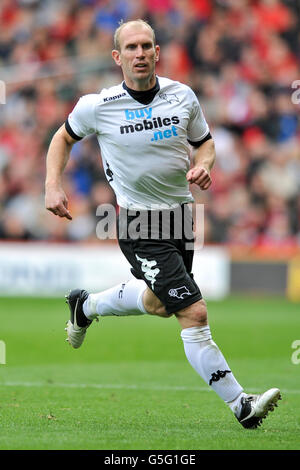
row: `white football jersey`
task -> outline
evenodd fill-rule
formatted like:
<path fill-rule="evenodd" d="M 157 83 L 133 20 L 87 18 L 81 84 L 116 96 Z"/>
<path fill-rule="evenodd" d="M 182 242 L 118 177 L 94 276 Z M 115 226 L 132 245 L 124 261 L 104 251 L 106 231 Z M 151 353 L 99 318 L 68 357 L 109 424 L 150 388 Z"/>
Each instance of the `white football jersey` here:
<path fill-rule="evenodd" d="M 157 76 L 160 88 L 151 102 L 146 105 L 134 99 L 124 87 L 123 83 L 103 90 L 98 94 L 91 94 L 81 97 L 69 116 L 67 121 L 72 133 L 79 138 L 95 133 L 98 139 L 107 179 L 115 193 L 119 206 L 130 209 L 150 209 L 176 205 L 194 201 L 185 175 L 189 169 L 191 148 L 187 140 L 199 143 L 209 132 L 209 128 L 195 94 L 186 84 Z"/>

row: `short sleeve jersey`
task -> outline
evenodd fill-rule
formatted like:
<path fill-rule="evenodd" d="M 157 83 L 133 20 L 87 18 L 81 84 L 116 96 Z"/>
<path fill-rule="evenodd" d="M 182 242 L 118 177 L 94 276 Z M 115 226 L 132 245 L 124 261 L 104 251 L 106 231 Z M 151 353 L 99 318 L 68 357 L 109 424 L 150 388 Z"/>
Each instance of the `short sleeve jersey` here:
<path fill-rule="evenodd" d="M 159 206 L 173 206 L 194 201 L 185 176 L 190 166 L 190 146 L 188 142 L 199 142 L 209 134 L 209 128 L 195 94 L 188 85 L 162 77 L 158 77 L 159 89 L 151 103 L 145 105 L 134 99 L 121 84 L 103 90 L 98 94 L 91 94 L 81 97 L 68 117 L 68 126 L 73 136 L 80 138 L 95 133 L 98 139 L 107 179 L 114 191 L 120 207 L 131 209 L 155 209 Z"/>

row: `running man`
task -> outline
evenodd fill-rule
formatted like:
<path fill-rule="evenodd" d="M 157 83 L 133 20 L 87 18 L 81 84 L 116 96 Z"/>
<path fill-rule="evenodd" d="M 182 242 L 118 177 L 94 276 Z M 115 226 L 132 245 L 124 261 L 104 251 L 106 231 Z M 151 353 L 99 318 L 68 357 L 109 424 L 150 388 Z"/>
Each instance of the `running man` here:
<path fill-rule="evenodd" d="M 192 216 L 186 206 L 193 200 L 188 184 L 197 184 L 201 190 L 207 190 L 212 182 L 210 173 L 215 159 L 214 143 L 200 105 L 193 91 L 184 84 L 156 75 L 155 70 L 160 52 L 153 29 L 143 19 L 120 24 L 115 33 L 112 56 L 117 66 L 121 68 L 124 80 L 121 84 L 103 90 L 98 94 L 91 94 L 81 97 L 63 125 L 58 129 L 51 142 L 47 157 L 46 194 L 45 200 L 46 208 L 57 216 L 71 219 L 67 197 L 63 189 L 62 178 L 73 144 L 88 135 L 96 134 L 108 180 L 115 193 L 120 210 L 120 215 L 117 229 L 120 248 L 131 265 L 134 278 L 100 293 L 90 294 L 82 289 L 73 289 L 67 297 L 70 310 L 70 319 L 67 325 L 67 339 L 74 348 L 80 347 L 93 320 L 109 315 L 136 315 L 147 314 L 165 317 L 175 315 L 180 325 L 185 354 L 192 367 L 231 409 L 238 420 L 246 428 L 256 428 L 273 408 L 281 397 L 279 388 L 270 389 L 260 395 L 247 395 L 236 379 L 220 350 L 213 340 L 208 321 L 206 304 L 192 274 L 193 250 L 187 248 L 187 242 L 192 240 Z M 131 235 L 129 226 L 138 220 L 140 224 L 140 237 Z M 186 229 L 180 238 L 175 233 L 179 221 Z M 163 220 L 169 216 L 168 237 L 164 234 Z M 190 167 L 190 146 L 194 147 L 194 166 Z M 159 217 L 157 224 L 152 223 L 153 214 Z"/>

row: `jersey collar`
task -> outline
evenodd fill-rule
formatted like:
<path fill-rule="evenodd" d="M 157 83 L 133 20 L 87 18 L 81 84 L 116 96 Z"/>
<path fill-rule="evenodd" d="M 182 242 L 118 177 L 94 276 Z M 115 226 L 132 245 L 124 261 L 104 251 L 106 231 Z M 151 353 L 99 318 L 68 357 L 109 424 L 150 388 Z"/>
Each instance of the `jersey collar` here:
<path fill-rule="evenodd" d="M 154 87 L 148 90 L 144 91 L 138 91 L 130 89 L 126 84 L 124 80 L 122 83 L 122 87 L 128 92 L 131 97 L 142 104 L 146 105 L 153 101 L 154 98 L 160 89 L 160 87 L 158 77 L 156 77 L 156 83 Z"/>

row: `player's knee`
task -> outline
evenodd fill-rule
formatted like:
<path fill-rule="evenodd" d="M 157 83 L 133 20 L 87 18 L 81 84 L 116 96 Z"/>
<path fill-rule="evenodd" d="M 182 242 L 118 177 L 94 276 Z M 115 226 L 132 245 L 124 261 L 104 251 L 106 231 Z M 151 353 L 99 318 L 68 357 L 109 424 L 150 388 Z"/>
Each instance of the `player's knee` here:
<path fill-rule="evenodd" d="M 207 306 L 205 301 L 203 300 L 205 299 L 201 299 L 198 304 L 197 307 L 196 317 L 198 322 L 201 324 L 206 324 L 207 322 Z"/>
<path fill-rule="evenodd" d="M 197 326 L 195 325 L 203 326 L 207 324 L 207 309 L 206 302 L 202 299 L 196 302 L 177 313 L 176 317 L 177 316 L 181 323 L 185 324 L 185 327 L 192 326 Z"/>
<path fill-rule="evenodd" d="M 143 297 L 143 301 L 144 307 L 146 310 L 148 314 L 153 315 L 159 316 L 167 318 L 171 316 L 173 314 L 168 314 L 164 306 L 160 300 L 154 295 L 152 291 L 148 288 L 145 292 Z"/>
<path fill-rule="evenodd" d="M 167 318 L 171 316 L 173 314 L 168 314 L 163 304 L 161 303 L 144 303 L 144 306 L 149 315 L 154 315 L 159 316 Z"/>
<path fill-rule="evenodd" d="M 149 314 L 150 314 L 166 318 L 168 318 L 172 316 L 172 314 L 168 314 L 166 311 L 165 307 L 162 304 L 161 306 L 151 307 L 150 306 L 150 311 L 147 310 Z"/>

